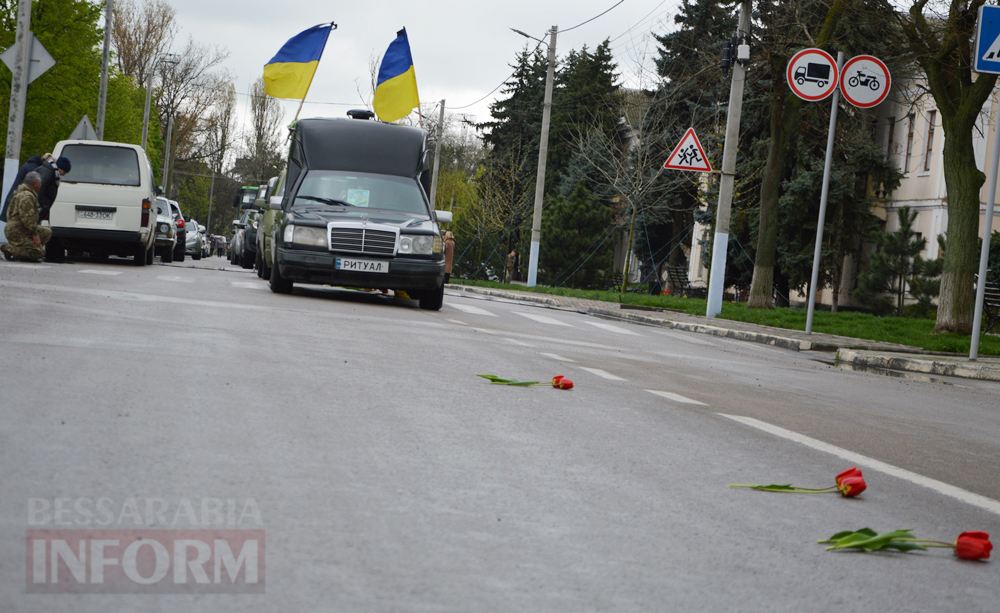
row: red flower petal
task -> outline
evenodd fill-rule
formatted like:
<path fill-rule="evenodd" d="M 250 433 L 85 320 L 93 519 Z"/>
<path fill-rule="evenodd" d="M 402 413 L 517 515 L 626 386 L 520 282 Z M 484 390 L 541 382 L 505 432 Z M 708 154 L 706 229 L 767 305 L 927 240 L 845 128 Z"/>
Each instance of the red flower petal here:
<path fill-rule="evenodd" d="M 844 478 L 851 477 L 862 477 L 862 471 L 855 466 L 840 473 L 836 476 L 835 480 L 838 486 Z"/>
<path fill-rule="evenodd" d="M 841 479 L 838 485 L 841 494 L 845 497 L 854 497 L 865 491 L 867 487 L 864 479 L 859 476 L 850 476 Z"/>
<path fill-rule="evenodd" d="M 573 389 L 573 382 L 561 375 L 552 378 L 552 384 L 554 388 L 561 389 Z"/>
<path fill-rule="evenodd" d="M 955 546 L 955 553 L 957 557 L 964 559 L 989 559 L 992 545 L 988 538 L 988 534 L 981 531 L 971 531 L 969 532 L 963 532 L 956 541 Z"/>

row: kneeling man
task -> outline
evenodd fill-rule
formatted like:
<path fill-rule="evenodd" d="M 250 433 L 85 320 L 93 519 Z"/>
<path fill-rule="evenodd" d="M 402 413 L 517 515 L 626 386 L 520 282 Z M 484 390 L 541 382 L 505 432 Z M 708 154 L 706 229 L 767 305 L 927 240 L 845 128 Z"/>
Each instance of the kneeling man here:
<path fill-rule="evenodd" d="M 4 234 L 10 243 L 0 246 L 7 260 L 38 261 L 45 257 L 45 244 L 51 239 L 52 233 L 50 228 L 41 226 L 39 222 L 39 201 L 37 195 L 42 183 L 39 173 L 32 171 L 27 174 L 23 182 L 14 193 L 8 211 L 8 219 Z"/>

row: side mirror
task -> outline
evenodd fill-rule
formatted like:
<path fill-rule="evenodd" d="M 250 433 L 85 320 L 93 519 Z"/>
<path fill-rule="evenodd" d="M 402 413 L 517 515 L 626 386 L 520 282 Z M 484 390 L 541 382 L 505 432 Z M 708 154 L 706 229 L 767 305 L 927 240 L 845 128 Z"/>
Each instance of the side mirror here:
<path fill-rule="evenodd" d="M 272 210 L 282 210 L 282 197 L 278 196 L 274 196 L 270 198 L 268 209 Z"/>
<path fill-rule="evenodd" d="M 438 223 L 449 223 L 453 221 L 453 211 L 435 210 L 435 217 Z"/>
<path fill-rule="evenodd" d="M 264 210 L 268 208 L 268 203 L 262 198 L 257 198 L 253 204 L 253 208 L 259 210 Z"/>
<path fill-rule="evenodd" d="M 244 229 L 246 226 L 246 224 L 242 222 L 237 221 L 235 224 L 235 226 L 239 229 Z"/>

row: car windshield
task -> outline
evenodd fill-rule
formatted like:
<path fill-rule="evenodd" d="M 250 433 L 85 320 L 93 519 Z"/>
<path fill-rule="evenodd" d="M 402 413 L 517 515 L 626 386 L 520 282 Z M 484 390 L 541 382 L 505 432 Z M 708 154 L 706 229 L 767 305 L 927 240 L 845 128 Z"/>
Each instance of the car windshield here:
<path fill-rule="evenodd" d="M 313 205 L 318 204 L 388 210 L 417 214 L 429 214 L 422 190 L 416 180 L 403 177 L 368 173 L 350 173 L 338 171 L 312 170 L 304 177 L 295 195 L 293 206 Z"/>
<path fill-rule="evenodd" d="M 65 146 L 60 154 L 72 161 L 72 170 L 63 180 L 68 182 L 128 186 L 140 186 L 140 172 L 139 161 L 136 151 L 130 148 L 102 145 L 89 145 L 77 144 Z"/>

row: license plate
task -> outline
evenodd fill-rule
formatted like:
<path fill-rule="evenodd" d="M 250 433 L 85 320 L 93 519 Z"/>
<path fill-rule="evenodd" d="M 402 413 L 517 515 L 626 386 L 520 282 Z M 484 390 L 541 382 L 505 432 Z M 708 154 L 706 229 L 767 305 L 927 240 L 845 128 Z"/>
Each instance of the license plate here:
<path fill-rule="evenodd" d="M 340 270 L 356 272 L 381 273 L 389 273 L 389 263 L 386 261 L 378 261 L 353 259 L 337 257 L 335 269 Z"/>
<path fill-rule="evenodd" d="M 111 220 L 113 217 L 113 213 L 109 211 L 94 211 L 85 210 L 76 212 L 79 219 Z"/>

